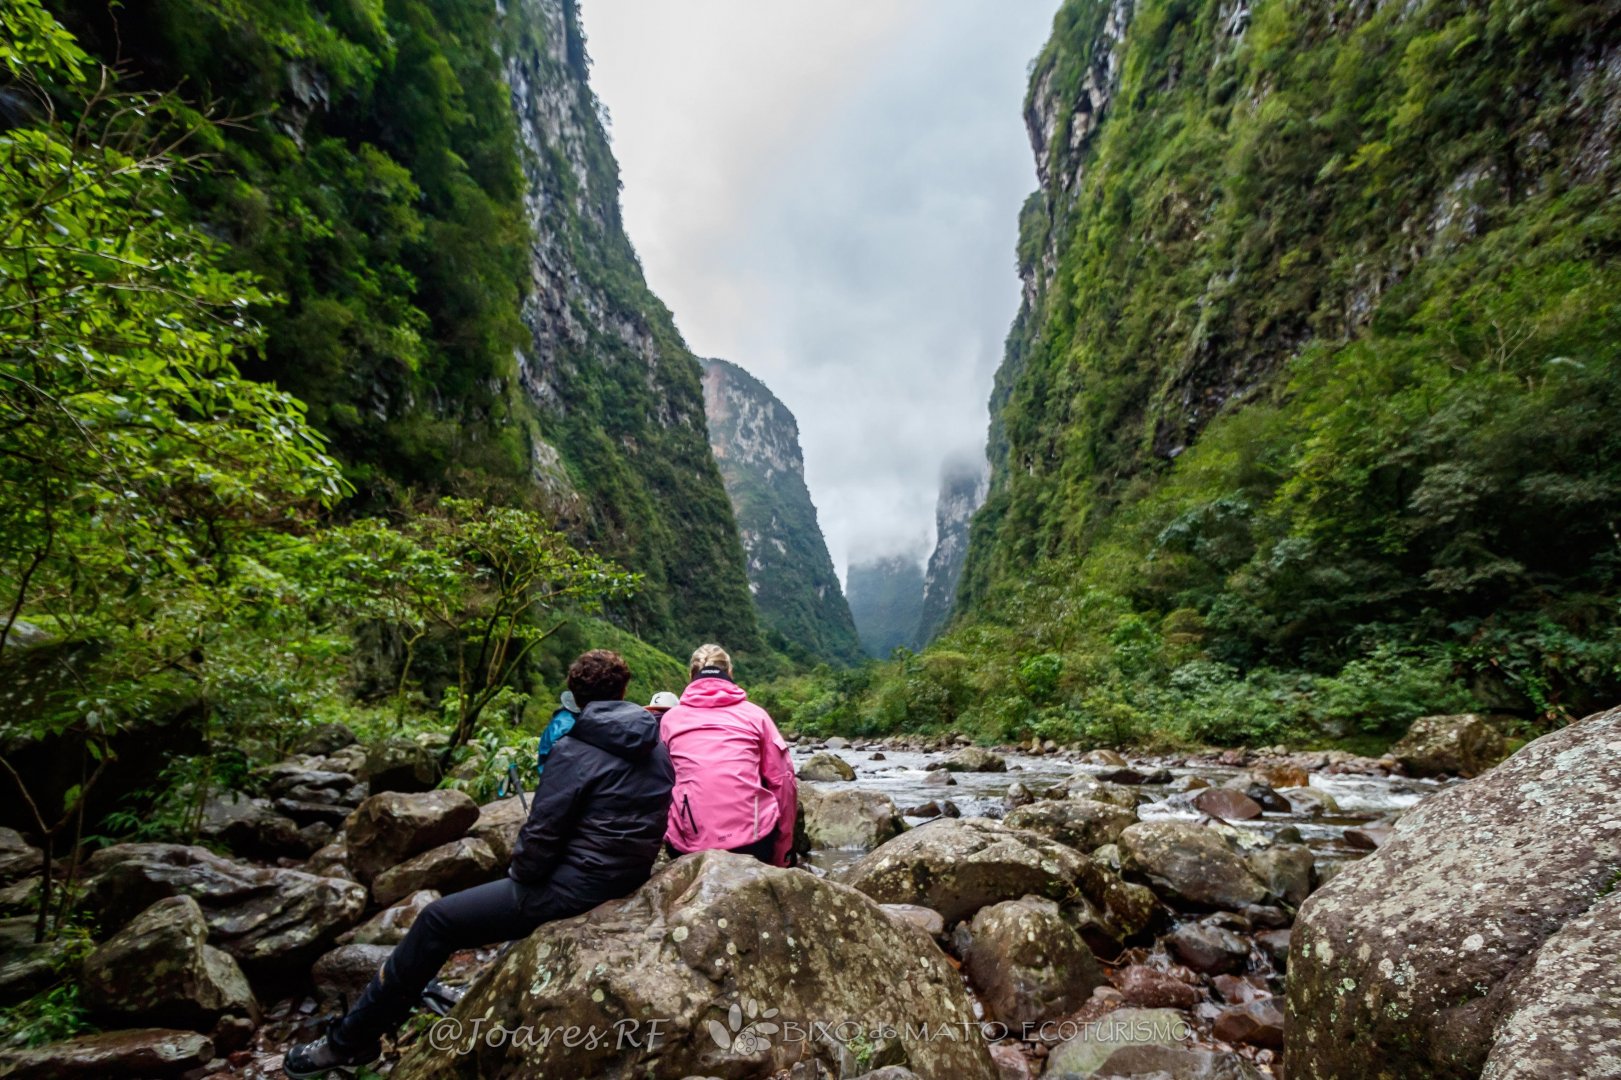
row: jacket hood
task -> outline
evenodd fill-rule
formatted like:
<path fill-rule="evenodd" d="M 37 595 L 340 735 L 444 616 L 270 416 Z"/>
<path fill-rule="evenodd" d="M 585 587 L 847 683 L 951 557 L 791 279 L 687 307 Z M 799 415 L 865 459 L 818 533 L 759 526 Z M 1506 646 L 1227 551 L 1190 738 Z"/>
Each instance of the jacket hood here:
<path fill-rule="evenodd" d="M 700 708 L 721 708 L 735 705 L 747 700 L 747 693 L 733 682 L 724 678 L 713 677 L 698 679 L 689 684 L 680 698 L 682 705 Z"/>
<path fill-rule="evenodd" d="M 596 701 L 584 706 L 569 735 L 625 759 L 636 760 L 649 756 L 660 743 L 659 720 L 641 706 L 627 701 Z"/>

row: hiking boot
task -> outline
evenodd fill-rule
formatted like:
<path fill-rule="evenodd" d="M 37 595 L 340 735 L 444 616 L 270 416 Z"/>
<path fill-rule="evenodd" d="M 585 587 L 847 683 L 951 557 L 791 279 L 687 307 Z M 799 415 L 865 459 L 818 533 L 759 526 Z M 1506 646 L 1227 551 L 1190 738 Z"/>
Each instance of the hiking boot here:
<path fill-rule="evenodd" d="M 424 989 L 420 999 L 423 1007 L 440 1017 L 447 1016 L 467 993 L 467 986 L 453 986 L 445 984 L 436 978 L 430 981 Z"/>
<path fill-rule="evenodd" d="M 380 1056 L 381 1048 L 378 1040 L 352 1051 L 339 1048 L 331 1039 L 337 1023 L 336 1019 L 330 1023 L 326 1034 L 311 1042 L 295 1045 L 284 1054 L 282 1070 L 287 1077 L 299 1080 L 321 1076 L 329 1072 L 338 1071 L 347 1073 L 373 1062 Z"/>

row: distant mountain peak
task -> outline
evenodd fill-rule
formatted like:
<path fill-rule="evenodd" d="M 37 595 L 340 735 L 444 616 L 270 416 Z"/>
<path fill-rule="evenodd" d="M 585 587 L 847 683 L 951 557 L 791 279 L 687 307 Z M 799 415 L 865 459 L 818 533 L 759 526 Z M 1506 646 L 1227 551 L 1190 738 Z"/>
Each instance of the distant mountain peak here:
<path fill-rule="evenodd" d="M 761 624 L 775 646 L 800 661 L 852 663 L 862 656 L 854 622 L 831 561 L 805 480 L 797 423 L 791 411 L 758 379 L 734 363 L 712 359 L 704 362 L 703 390 L 710 444 L 732 505 L 745 555 L 750 592 Z"/>

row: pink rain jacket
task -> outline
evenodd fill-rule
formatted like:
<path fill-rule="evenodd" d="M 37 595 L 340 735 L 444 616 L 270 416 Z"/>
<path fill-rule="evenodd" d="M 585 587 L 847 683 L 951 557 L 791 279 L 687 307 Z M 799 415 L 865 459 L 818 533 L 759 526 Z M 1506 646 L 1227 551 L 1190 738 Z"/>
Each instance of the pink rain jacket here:
<path fill-rule="evenodd" d="M 786 742 L 767 712 L 748 701 L 746 691 L 724 678 L 701 678 L 688 685 L 678 705 L 665 713 L 660 730 L 675 768 L 676 777 L 666 839 L 677 851 L 728 850 L 748 845 L 775 831 L 777 838 L 772 862 L 785 867 L 792 845 L 797 806 L 797 784 Z"/>

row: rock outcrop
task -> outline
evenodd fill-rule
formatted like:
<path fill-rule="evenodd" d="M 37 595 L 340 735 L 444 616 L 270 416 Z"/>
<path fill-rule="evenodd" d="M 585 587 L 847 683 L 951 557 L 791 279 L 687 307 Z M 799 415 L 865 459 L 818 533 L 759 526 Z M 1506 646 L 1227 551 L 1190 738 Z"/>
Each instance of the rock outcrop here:
<path fill-rule="evenodd" d="M 796 824 L 803 838 L 802 850 L 851 849 L 871 850 L 905 831 L 905 823 L 893 799 L 886 794 L 847 787 L 823 788 L 813 784 L 799 785 L 799 813 Z"/>
<path fill-rule="evenodd" d="M 857 663 L 864 657 L 854 622 L 830 557 L 804 477 L 804 466 L 795 417 L 762 382 L 738 366 L 723 360 L 704 361 L 703 388 L 710 443 L 731 503 L 746 558 L 750 592 L 763 629 L 777 637 L 796 658 L 810 662 Z"/>
<path fill-rule="evenodd" d="M 81 970 L 83 1000 L 97 1016 L 110 1025 L 176 1027 L 206 1032 L 225 1014 L 255 1019 L 258 1005 L 236 961 L 228 954 L 207 944 L 209 929 L 198 903 L 189 896 L 177 896 L 157 901 L 90 954 Z"/>
<path fill-rule="evenodd" d="M 1447 775 L 1474 777 L 1500 762 L 1508 754 L 1505 737 L 1483 716 L 1476 713 L 1424 717 L 1414 721 L 1405 735 L 1390 751 L 1409 775 L 1423 777 Z"/>
<path fill-rule="evenodd" d="M 1348 866 L 1304 904 L 1293 932 L 1289 957 L 1289 1069 L 1291 1080 L 1423 1080 L 1477 1075 L 1488 1066 L 1496 1077 L 1593 1075 L 1594 1062 L 1621 1063 L 1621 1005 L 1613 956 L 1617 915 L 1612 890 L 1621 860 L 1621 819 L 1613 793 L 1621 789 L 1621 708 L 1543 736 L 1480 778 L 1440 791 L 1407 813 L 1378 851 Z"/>
<path fill-rule="evenodd" d="M 528 218 L 528 287 L 519 313 L 529 333 L 516 352 L 516 388 L 530 408 L 512 433 L 529 451 L 532 482 L 557 510 L 569 534 L 644 576 L 645 586 L 618 608 L 643 637 L 674 652 L 725 631 L 727 647 L 746 654 L 764 646 L 751 598 L 741 541 L 708 438 L 699 360 L 686 347 L 670 313 L 649 290 L 621 217 L 618 171 L 591 85 L 577 0 L 512 0 L 498 6 L 504 34 L 496 42 L 522 148 L 525 210 Z"/>
<path fill-rule="evenodd" d="M 917 559 L 909 555 L 896 555 L 852 563 L 847 570 L 845 593 L 865 655 L 878 659 L 887 659 L 896 648 L 914 649 L 918 646 L 917 633 L 923 597 L 923 571 Z"/>
<path fill-rule="evenodd" d="M 951 461 L 943 468 L 936 510 L 936 542 L 926 566 L 919 624 L 916 639 L 920 646 L 929 644 L 946 626 L 952 613 L 958 583 L 967 554 L 971 519 L 984 501 L 989 481 L 988 465 L 982 458 L 974 461 Z"/>
<path fill-rule="evenodd" d="M 221 858 L 202 848 L 168 844 L 125 844 L 102 849 L 87 859 L 86 908 L 97 914 L 103 927 L 122 927 L 144 910 L 165 897 L 188 895 L 196 901 L 209 928 L 209 941 L 235 957 L 251 976 L 284 974 L 316 959 L 342 931 L 359 920 L 366 907 L 366 890 L 354 882 L 287 869 L 255 867 Z"/>
<path fill-rule="evenodd" d="M 946 957 L 924 931 L 886 913 L 861 893 L 801 871 L 779 869 L 721 851 L 680 858 L 632 896 L 538 929 L 475 985 L 453 1013 L 467 1031 L 474 1017 L 511 1030 L 597 1029 L 615 1034 L 596 1045 L 555 1039 L 525 1047 L 470 1038 L 452 1049 L 419 1042 L 392 1073 L 397 1080 L 479 1075 L 490 1080 L 534 1076 L 601 1077 L 657 1075 L 741 1078 L 767 1075 L 801 1060 L 820 1059 L 839 1076 L 841 1058 L 856 1051 L 810 1023 L 844 1017 L 867 1027 L 893 1026 L 899 1037 L 877 1040 L 889 1064 L 909 1068 L 919 1076 L 995 1080 L 998 1075 L 978 1034 L 970 1003 Z M 906 1025 L 924 1020 L 933 1032 L 955 1027 L 957 1037 L 905 1037 Z M 648 1047 L 648 1018 L 666 1018 L 655 1047 Z"/>

